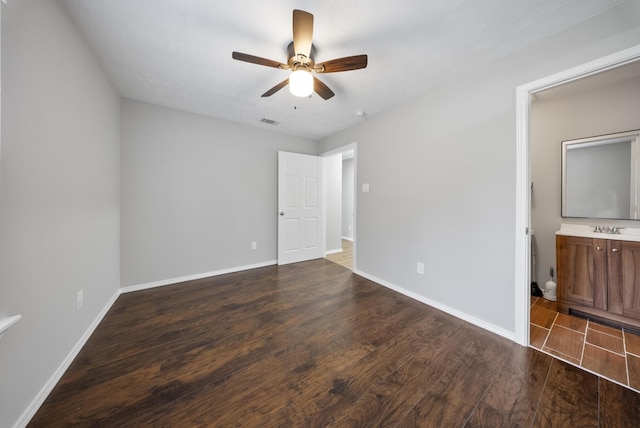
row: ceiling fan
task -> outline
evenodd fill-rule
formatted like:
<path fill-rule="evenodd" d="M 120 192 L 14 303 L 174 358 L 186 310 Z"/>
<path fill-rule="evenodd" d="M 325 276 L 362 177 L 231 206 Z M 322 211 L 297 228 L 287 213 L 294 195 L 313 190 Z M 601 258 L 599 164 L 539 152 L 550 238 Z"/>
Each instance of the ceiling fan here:
<path fill-rule="evenodd" d="M 367 68 L 367 55 L 359 55 L 340 58 L 315 64 L 315 49 L 312 43 L 313 25 L 313 14 L 300 10 L 293 10 L 293 42 L 289 44 L 287 48 L 288 60 L 287 64 L 272 60 L 234 51 L 231 56 L 237 60 L 285 70 L 292 70 L 291 76 L 264 93 L 261 97 L 269 97 L 284 87 L 289 84 L 291 93 L 297 96 L 305 97 L 310 95 L 314 91 L 321 97 L 326 100 L 334 96 L 334 92 L 325 84 L 310 73 L 332 73 Z"/>

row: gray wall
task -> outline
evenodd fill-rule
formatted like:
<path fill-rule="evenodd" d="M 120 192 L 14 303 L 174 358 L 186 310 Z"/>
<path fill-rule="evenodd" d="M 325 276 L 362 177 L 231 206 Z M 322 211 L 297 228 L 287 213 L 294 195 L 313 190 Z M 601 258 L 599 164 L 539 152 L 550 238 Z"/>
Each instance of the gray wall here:
<path fill-rule="evenodd" d="M 515 87 L 640 43 L 640 3 L 629 1 L 620 7 L 489 65 L 470 71 L 465 77 L 385 113 L 370 117 L 368 121 L 324 139 L 319 151 L 326 152 L 354 141 L 358 142 L 357 184 L 370 183 L 370 193 L 357 192 L 357 250 L 358 270 L 511 333 L 515 330 L 514 277 L 516 179 L 515 140 L 516 134 Z M 425 275 L 416 274 L 417 261 L 425 263 Z"/>
<path fill-rule="evenodd" d="M 531 161 L 531 177 L 534 184 L 531 201 L 532 205 L 531 224 L 535 234 L 536 266 L 536 277 L 539 285 L 547 280 L 550 266 L 555 267 L 555 233 L 560 227 L 561 223 L 639 227 L 637 221 L 607 220 L 568 218 L 563 220 L 561 216 L 561 141 L 636 129 L 640 129 L 640 78 L 635 78 L 577 94 L 533 103 L 531 111 L 530 157 Z"/>
<path fill-rule="evenodd" d="M 121 240 L 122 286 L 143 284 L 273 261 L 277 259 L 277 154 L 278 150 L 316 154 L 315 141 L 285 135 L 134 101 L 124 100 L 122 106 L 122 175 Z M 257 241 L 257 250 L 251 251 L 251 241 Z"/>
<path fill-rule="evenodd" d="M 10 427 L 16 422 L 119 288 L 119 99 L 57 2 L 17 0 L 2 5 L 2 143 L 0 161 L 0 317 L 22 314 L 23 319 L 9 329 L 0 341 L 0 427 Z M 84 289 L 84 307 L 76 311 L 76 293 Z"/>
<path fill-rule="evenodd" d="M 342 175 L 342 237 L 350 239 L 353 239 L 353 225 L 354 203 L 354 158 L 343 160 Z"/>
<path fill-rule="evenodd" d="M 278 150 L 320 154 L 358 140 L 358 183 L 371 183 L 371 193 L 358 193 L 358 267 L 362 271 L 511 332 L 514 328 L 513 288 L 515 187 L 515 86 L 640 43 L 639 2 L 630 1 L 586 23 L 478 70 L 469 70 L 468 76 L 322 141 L 316 151 L 315 142 L 125 100 L 120 120 L 118 99 L 56 1 L 16 0 L 2 6 L 2 155 L 0 159 L 0 317 L 20 313 L 25 317 L 0 339 L 0 427 L 13 425 L 121 285 L 132 285 L 270 261 L 276 259 L 276 167 Z M 85 291 L 85 307 L 76 312 L 74 299 L 79 288 Z M 425 262 L 425 276 L 415 274 L 416 261 Z M 122 176 L 118 141 L 122 140 Z M 253 240 L 258 241 L 257 251 L 249 249 Z"/>
<path fill-rule="evenodd" d="M 326 221 L 325 240 L 326 244 L 325 249 L 328 253 L 342 248 L 341 236 L 342 224 L 342 154 L 337 154 L 325 158 L 323 174 L 325 178 L 324 183 L 326 186 L 325 192 L 326 196 L 325 205 Z"/>

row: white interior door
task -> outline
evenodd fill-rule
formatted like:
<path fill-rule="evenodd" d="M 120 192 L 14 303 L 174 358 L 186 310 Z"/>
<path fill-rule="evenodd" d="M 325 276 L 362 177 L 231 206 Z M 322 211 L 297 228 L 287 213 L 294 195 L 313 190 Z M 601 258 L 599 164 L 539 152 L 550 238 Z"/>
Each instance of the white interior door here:
<path fill-rule="evenodd" d="M 322 157 L 285 152 L 280 151 L 278 160 L 278 265 L 319 258 L 323 258 L 324 252 L 323 242 L 324 236 L 323 230 L 324 226 L 322 203 Z"/>

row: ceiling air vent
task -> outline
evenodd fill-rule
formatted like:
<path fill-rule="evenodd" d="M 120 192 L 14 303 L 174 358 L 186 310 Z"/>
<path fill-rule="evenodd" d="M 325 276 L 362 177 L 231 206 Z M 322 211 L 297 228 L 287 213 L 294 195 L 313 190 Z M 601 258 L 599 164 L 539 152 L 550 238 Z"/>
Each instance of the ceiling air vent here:
<path fill-rule="evenodd" d="M 274 126 L 278 124 L 280 122 L 277 122 L 277 121 L 265 118 L 261 118 L 259 121 L 262 123 L 268 124 L 270 125 L 274 125 Z"/>

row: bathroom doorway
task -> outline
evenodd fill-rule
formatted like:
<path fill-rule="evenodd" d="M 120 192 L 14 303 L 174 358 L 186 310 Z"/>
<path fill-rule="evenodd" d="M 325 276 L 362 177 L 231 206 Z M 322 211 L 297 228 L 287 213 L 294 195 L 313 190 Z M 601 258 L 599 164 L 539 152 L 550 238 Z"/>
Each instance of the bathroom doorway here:
<path fill-rule="evenodd" d="M 591 76 L 599 74 L 633 62 L 640 59 L 640 45 L 631 48 L 518 87 L 516 94 L 516 161 L 516 214 L 515 247 L 516 257 L 515 282 L 515 341 L 524 346 L 529 346 L 530 340 L 530 308 L 531 304 L 530 285 L 532 277 L 531 262 L 531 203 L 532 189 L 531 172 L 530 121 L 532 100 L 537 93 Z"/>

